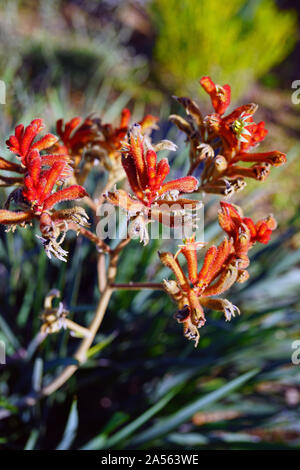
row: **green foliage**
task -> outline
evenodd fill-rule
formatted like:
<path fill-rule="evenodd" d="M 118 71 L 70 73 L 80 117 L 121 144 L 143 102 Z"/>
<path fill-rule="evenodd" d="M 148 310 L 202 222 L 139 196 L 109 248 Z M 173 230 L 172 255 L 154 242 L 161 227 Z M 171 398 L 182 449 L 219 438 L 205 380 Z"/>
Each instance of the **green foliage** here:
<path fill-rule="evenodd" d="M 171 79 L 177 92 L 184 93 L 193 89 L 202 75 L 211 75 L 218 84 L 230 83 L 236 95 L 241 94 L 256 78 L 260 77 L 277 64 L 287 55 L 295 42 L 296 20 L 292 12 L 279 11 L 273 0 L 250 1 L 240 0 L 232 0 L 227 2 L 199 0 L 152 0 L 151 9 L 158 33 L 155 50 L 155 55 L 158 62 L 158 70 L 162 81 Z"/>
<path fill-rule="evenodd" d="M 1 367 L 0 392 L 0 444 L 9 449 L 52 449 L 155 448 L 162 449 L 271 448 L 299 448 L 299 367 L 291 364 L 292 342 L 299 338 L 300 272 L 299 268 L 300 250 L 293 248 L 293 241 L 300 226 L 300 211 L 295 212 L 285 227 L 279 227 L 269 245 L 255 247 L 252 252 L 250 281 L 230 292 L 230 300 L 241 308 L 241 316 L 226 324 L 220 313 L 210 312 L 197 349 L 183 338 L 181 328 L 172 317 L 176 307 L 162 292 L 114 292 L 102 329 L 88 353 L 88 360 L 62 389 L 31 407 L 22 406 L 23 398 L 40 387 L 43 372 L 43 383 L 49 383 L 67 364 L 74 364 L 73 353 L 79 341 L 64 330 L 49 337 L 38 347 L 34 341 L 40 329 L 44 298 L 52 287 L 60 290 L 71 319 L 85 326 L 90 321 L 99 297 L 97 282 L 95 249 L 86 240 L 70 235 L 66 241 L 70 256 L 68 265 L 47 259 L 36 238 L 34 230 L 19 229 L 13 234 L 0 229 L 0 339 L 5 341 L 8 363 Z M 5 79 L 11 83 L 12 97 L 1 111 L 2 152 L 5 138 L 12 132 L 14 122 L 28 122 L 34 117 L 45 116 L 49 125 L 62 116 L 84 115 L 93 110 L 114 120 L 131 98 L 133 91 L 122 93 L 111 105 L 111 96 L 115 95 L 114 75 L 107 76 L 100 87 L 97 73 L 84 92 L 84 104 L 80 110 L 70 98 L 64 82 L 54 88 L 52 80 L 46 93 L 34 93 L 23 75 L 18 77 L 19 60 L 26 49 L 27 63 L 34 64 L 34 57 L 46 57 L 51 63 L 50 78 L 63 73 L 57 66 L 62 39 L 56 37 L 48 48 L 36 47 L 29 41 L 13 56 L 5 70 Z M 170 275 L 159 263 L 157 251 L 162 245 L 153 241 L 144 249 L 137 241 L 131 243 L 122 254 L 118 282 L 141 281 L 158 281 Z M 237 11 L 241 1 L 218 2 L 218 20 L 210 5 L 217 5 L 217 1 L 195 2 L 191 1 L 157 0 L 156 5 L 165 5 L 171 13 L 182 5 L 194 4 L 212 12 L 206 19 L 213 31 L 220 32 L 219 43 L 226 57 L 229 52 L 225 47 L 229 34 L 236 42 L 238 27 L 229 31 L 228 20 L 239 25 L 242 19 L 230 17 L 228 11 Z M 185 57 L 175 55 L 178 44 L 173 45 L 169 59 L 181 67 L 186 77 L 190 62 L 197 58 L 197 65 L 207 62 L 195 77 L 196 81 L 213 61 L 224 61 L 210 50 L 211 58 L 197 39 L 197 49 Z M 235 62 L 255 64 L 249 53 L 251 44 L 246 42 L 246 30 L 245 39 L 241 37 L 234 46 L 235 58 L 227 69 L 227 76 L 216 77 L 220 82 L 240 80 Z M 269 19 L 265 26 L 266 36 L 259 40 L 253 36 L 258 58 L 262 61 L 261 44 L 267 44 L 267 25 L 274 22 L 273 35 L 279 35 L 278 16 L 272 2 L 261 2 L 256 15 L 263 15 L 262 5 L 269 4 Z M 236 418 L 197 426 L 193 419 L 196 412 L 221 412 L 236 413 Z M 208 218 L 205 234 L 207 243 L 213 243 L 220 234 L 218 223 Z M 177 169 L 187 163 L 187 154 L 185 150 L 176 154 L 173 168 Z M 253 202 L 263 197 L 263 190 L 257 184 L 247 199 Z M 103 186 L 102 176 L 97 172 L 90 182 L 92 193 L 96 185 Z M 294 27 L 290 15 L 282 15 L 279 23 L 291 25 L 291 36 Z M 281 46 L 274 40 L 273 53 L 284 55 Z M 189 7 L 180 18 L 176 27 L 180 32 Z M 162 137 L 172 138 L 176 133 L 165 135 L 166 123 L 161 121 Z M 135 115 L 139 118 L 144 109 L 136 107 Z M 185 26 L 192 38 L 192 29 Z M 253 436 L 253 429 L 262 434 Z M 177 41 L 175 29 L 172 40 Z M 7 34 L 7 48 L 11 37 Z M 110 53 L 108 40 L 106 55 Z M 208 214 L 211 202 L 206 204 Z M 254 376 L 253 369 L 260 370 Z"/>
<path fill-rule="evenodd" d="M 127 45 L 131 33 L 124 27 L 118 27 L 112 22 L 105 24 L 101 17 L 93 18 L 82 11 L 80 17 L 80 27 L 76 27 L 65 19 L 62 1 L 51 2 L 43 0 L 36 0 L 34 7 L 28 2 L 21 2 L 17 0 L 5 0 L 0 5 L 0 36 L 3 46 L 0 52 L 0 65 L 3 72 L 1 77 L 7 84 L 14 83 L 12 98 L 16 101 L 19 88 L 42 94 L 52 88 L 59 88 L 62 84 L 77 94 L 73 97 L 78 101 L 83 91 L 91 87 L 97 90 L 102 83 L 109 80 L 114 91 L 120 92 L 125 90 L 138 99 L 149 100 L 157 99 L 158 95 L 156 90 L 145 89 L 144 85 L 149 73 L 147 60 L 141 55 L 134 54 L 132 50 Z M 76 24 L 78 12 L 68 9 L 72 21 Z M 29 16 L 33 24 L 27 25 Z M 12 92 L 9 86 L 7 92 Z"/>

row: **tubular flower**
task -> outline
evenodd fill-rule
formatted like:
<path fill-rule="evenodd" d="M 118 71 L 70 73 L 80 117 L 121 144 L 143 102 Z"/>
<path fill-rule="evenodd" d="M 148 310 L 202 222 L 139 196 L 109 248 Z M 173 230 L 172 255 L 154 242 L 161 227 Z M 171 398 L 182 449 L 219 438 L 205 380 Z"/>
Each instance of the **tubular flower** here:
<path fill-rule="evenodd" d="M 264 139 L 267 134 L 264 122 L 254 123 L 253 116 L 258 106 L 252 103 L 238 107 L 225 117 L 224 114 L 230 103 L 230 85 L 221 86 L 216 84 L 208 77 L 203 77 L 199 82 L 210 96 L 215 113 L 202 117 L 200 110 L 196 103 L 188 98 L 176 98 L 179 103 L 183 105 L 188 116 L 186 120 L 176 115 L 171 115 L 170 120 L 181 130 L 186 134 L 190 144 L 190 175 L 201 164 L 202 169 L 200 191 L 230 196 L 235 192 L 241 190 L 245 185 L 245 178 L 250 178 L 262 181 L 269 175 L 272 166 L 279 166 L 286 162 L 286 155 L 278 151 L 258 153 L 249 151 L 254 148 Z M 251 166 L 244 166 L 239 163 L 247 163 Z"/>
<path fill-rule="evenodd" d="M 23 175 L 19 182 L 18 187 L 9 196 L 5 205 L 5 209 L 0 210 L 0 223 L 9 226 L 14 230 L 17 225 L 24 226 L 34 219 L 38 219 L 40 223 L 41 237 L 47 255 L 51 258 L 51 254 L 64 261 L 67 254 L 60 246 L 68 229 L 68 222 L 85 225 L 87 224 L 87 215 L 81 207 L 56 211 L 53 207 L 60 202 L 78 199 L 88 195 L 83 187 L 76 185 L 57 190 L 57 187 L 62 185 L 71 175 L 72 170 L 65 155 L 41 155 L 39 151 L 45 149 L 45 142 L 54 141 L 53 136 L 33 143 L 34 138 L 41 128 L 41 120 L 35 120 L 24 130 L 23 126 L 18 126 L 14 136 L 8 140 L 10 148 L 21 158 L 21 165 L 8 162 L 0 161 L 3 169 L 18 171 Z M 12 211 L 8 208 L 13 201 L 20 210 Z"/>
<path fill-rule="evenodd" d="M 160 253 L 159 255 L 163 264 L 172 270 L 176 278 L 176 281 L 164 281 L 164 287 L 166 291 L 178 305 L 178 310 L 174 317 L 178 322 L 183 324 L 184 332 L 184 336 L 195 341 L 196 347 L 200 337 L 198 329 L 205 325 L 206 320 L 204 308 L 212 308 L 216 310 L 224 311 L 226 320 L 230 320 L 239 310 L 226 299 L 214 298 L 215 295 L 221 294 L 230 288 L 237 278 L 238 273 L 236 260 L 234 254 L 232 242 L 226 238 L 218 247 L 213 246 L 208 249 L 205 256 L 202 268 L 198 271 L 197 251 L 194 240 L 190 241 L 186 241 L 185 247 L 182 247 L 177 254 L 182 253 L 186 258 L 189 274 L 187 278 L 177 259 L 169 252 Z M 189 246 L 191 242 L 193 246 Z"/>
<path fill-rule="evenodd" d="M 21 124 L 15 128 L 15 134 L 9 137 L 9 138 L 6 142 L 9 150 L 20 160 L 20 163 L 11 162 L 1 157 L 0 158 L 0 170 L 14 172 L 20 175 L 19 176 L 11 177 L 0 176 L 0 186 L 22 186 L 24 183 L 24 177 L 30 164 L 30 156 L 33 151 L 37 152 L 41 152 L 50 148 L 59 139 L 52 134 L 47 134 L 38 140 L 35 139 L 40 132 L 45 127 L 42 119 L 34 119 L 26 128 Z M 40 156 L 42 166 L 50 168 L 55 163 L 59 163 L 63 164 L 62 178 L 66 179 L 72 175 L 72 169 L 69 165 L 70 160 L 67 154 L 65 153 L 53 154 L 44 154 Z"/>
<path fill-rule="evenodd" d="M 213 82 L 210 77 L 203 77 L 200 82 L 205 91 L 210 95 L 211 101 L 216 113 L 222 116 L 230 104 L 231 94 L 231 87 L 227 84 L 223 86 L 218 85 Z"/>
<path fill-rule="evenodd" d="M 269 242 L 273 230 L 275 230 L 277 225 L 275 220 L 272 215 L 259 221 L 255 224 L 251 218 L 244 217 L 240 208 L 226 202 L 220 202 L 221 208 L 218 213 L 219 223 L 221 227 L 233 241 L 236 254 L 239 260 L 239 276 L 243 279 L 248 278 L 248 274 L 245 270 L 248 266 L 250 262 L 248 256 L 248 252 L 253 245 L 257 242 L 264 244 Z"/>
<path fill-rule="evenodd" d="M 137 198 L 145 205 L 149 207 L 156 200 L 165 194 L 171 191 L 178 191 L 178 193 L 190 193 L 196 190 L 198 186 L 196 178 L 189 176 L 166 182 L 165 180 L 170 171 L 169 163 L 167 159 L 162 159 L 157 164 L 157 155 L 155 151 L 164 149 L 175 150 L 176 146 L 169 141 L 164 141 L 153 148 L 141 134 L 139 125 L 132 127 L 128 135 L 128 143 L 126 142 L 122 150 L 122 164 L 130 184 L 132 190 Z"/>
<path fill-rule="evenodd" d="M 119 126 L 115 127 L 108 123 L 104 124 L 99 117 L 88 116 L 84 121 L 79 117 L 75 117 L 65 124 L 62 119 L 57 121 L 57 133 L 60 137 L 62 143 L 55 146 L 57 152 L 64 151 L 72 157 L 74 163 L 75 173 L 78 181 L 84 181 L 92 166 L 100 162 L 108 171 L 114 174 L 113 179 L 117 181 L 125 176 L 123 172 L 120 160 L 120 150 L 127 133 L 131 116 L 129 109 L 125 108 L 121 114 Z M 147 114 L 140 123 L 142 131 L 145 134 L 149 132 L 156 127 L 157 118 Z"/>
<path fill-rule="evenodd" d="M 169 141 L 162 141 L 156 145 L 152 146 L 147 138 L 142 135 L 140 126 L 136 124 L 130 130 L 126 141 L 124 141 L 122 151 L 122 164 L 132 190 L 135 196 L 131 196 L 122 190 L 115 190 L 115 192 L 110 192 L 106 195 L 109 202 L 120 207 L 126 211 L 131 219 L 138 217 L 138 221 L 146 226 L 152 219 L 157 220 L 167 225 L 174 226 L 176 215 L 185 215 L 185 206 L 192 210 L 200 203 L 187 199 L 178 199 L 179 193 L 191 193 L 197 189 L 198 183 L 196 179 L 192 176 L 188 176 L 167 182 L 165 180 L 170 171 L 168 160 L 165 158 L 157 162 L 157 156 L 156 151 L 165 149 L 172 150 L 176 149 L 175 145 Z M 143 231 L 145 237 L 141 237 L 141 241 L 148 242 L 147 231 L 142 226 L 136 227 L 140 233 Z"/>
<path fill-rule="evenodd" d="M 8 149 L 20 159 L 22 167 L 27 167 L 27 158 L 31 151 L 36 150 L 40 152 L 50 148 L 58 141 L 58 137 L 49 133 L 37 140 L 35 139 L 38 135 L 45 127 L 42 119 L 34 119 L 26 128 L 21 124 L 15 128 L 15 134 L 9 137 L 9 138 L 6 142 Z M 50 155 L 42 155 L 43 165 L 51 166 L 55 161 L 63 161 L 68 164 L 69 159 L 67 153 L 63 152 L 62 154 Z M 16 167 L 13 171 L 17 171 Z"/>
<path fill-rule="evenodd" d="M 174 315 L 178 322 L 183 324 L 185 336 L 189 339 L 194 339 L 197 346 L 200 337 L 198 329 L 204 325 L 206 321 L 204 312 L 205 308 L 224 312 L 226 321 L 230 321 L 236 313 L 240 314 L 239 309 L 226 299 L 215 297 L 224 293 L 236 282 L 241 283 L 246 281 L 250 275 L 245 269 L 249 264 L 248 252 L 255 242 L 267 244 L 273 231 L 276 226 L 276 222 L 271 216 L 254 224 L 252 219 L 243 217 L 239 208 L 225 202 L 221 202 L 221 209 L 219 213 L 219 224 L 228 236 L 217 246 L 213 245 L 207 249 L 200 270 L 198 264 L 198 250 L 203 247 L 204 243 L 195 241 L 195 236 L 185 240 L 183 245 L 180 245 L 176 255 L 166 252 L 159 254 L 162 263 L 173 271 L 176 279 L 164 281 L 164 287 L 166 291 L 178 305 L 178 312 Z M 177 258 L 179 254 L 183 255 L 187 264 L 188 275 L 186 276 Z"/>

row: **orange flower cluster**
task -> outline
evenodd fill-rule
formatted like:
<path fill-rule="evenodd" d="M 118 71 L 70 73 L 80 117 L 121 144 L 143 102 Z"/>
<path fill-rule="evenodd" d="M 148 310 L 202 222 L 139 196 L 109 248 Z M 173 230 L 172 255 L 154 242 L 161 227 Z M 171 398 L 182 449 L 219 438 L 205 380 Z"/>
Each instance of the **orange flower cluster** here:
<path fill-rule="evenodd" d="M 255 242 L 268 243 L 272 231 L 276 226 L 275 220 L 271 216 L 254 224 L 252 219 L 243 217 L 240 210 L 228 203 L 222 201 L 219 213 L 219 221 L 221 228 L 229 235 L 217 246 L 212 246 L 207 250 L 200 271 L 198 265 L 198 249 L 204 245 L 195 241 L 195 236 L 185 241 L 184 245 L 179 246 L 179 250 L 175 256 L 169 252 L 164 252 L 159 254 L 162 263 L 173 271 L 177 281 L 164 281 L 165 291 L 175 300 L 179 309 L 175 316 L 178 322 L 183 324 L 185 337 L 194 340 L 196 347 L 200 337 L 198 329 L 202 327 L 206 321 L 203 307 L 224 312 L 226 320 L 230 321 L 236 313 L 240 313 L 239 309 L 226 299 L 215 297 L 224 293 L 236 282 L 241 283 L 246 281 L 249 275 L 246 269 L 249 264 L 248 252 Z M 187 263 L 188 275 L 185 274 L 177 258 L 180 253 L 185 257 Z"/>
<path fill-rule="evenodd" d="M 167 214 L 174 204 L 174 200 L 176 200 L 176 208 L 180 207 L 184 212 L 184 206 L 188 206 L 192 210 L 199 201 L 194 201 L 180 198 L 178 199 L 179 194 L 186 193 L 192 193 L 198 188 L 198 180 L 192 176 L 186 176 L 167 182 L 165 180 L 170 171 L 168 160 L 166 158 L 162 159 L 158 162 L 157 151 L 165 149 L 171 150 L 175 150 L 176 146 L 169 141 L 163 141 L 153 146 L 147 138 L 142 135 L 140 126 L 136 124 L 128 132 L 127 140 L 123 143 L 122 154 L 122 164 L 135 197 L 133 197 L 123 190 L 116 190 L 107 194 L 107 200 L 111 203 L 119 206 L 127 212 L 132 221 L 133 232 L 139 232 L 140 240 L 147 244 L 149 239 L 146 227 L 151 220 L 157 220 L 172 226 L 174 222 L 174 214 L 171 213 Z M 164 218 L 164 214 L 169 216 Z"/>
<path fill-rule="evenodd" d="M 226 116 L 223 116 L 230 103 L 231 91 L 229 85 L 220 86 L 216 84 L 208 77 L 203 77 L 199 82 L 209 95 L 215 112 L 203 118 L 198 105 L 187 97 L 176 98 L 185 108 L 187 115 L 187 120 L 177 115 L 171 115 L 170 120 L 181 130 L 186 133 L 190 146 L 190 175 L 199 167 L 201 168 L 201 182 L 199 190 L 206 192 L 229 196 L 245 187 L 245 178 L 250 178 L 262 181 L 269 175 L 271 166 L 279 166 L 286 162 L 286 155 L 277 151 L 259 153 L 250 151 L 258 145 L 265 137 L 267 133 L 263 120 L 257 124 L 252 120 L 258 105 L 252 103 L 241 106 Z M 244 166 L 239 163 L 249 163 L 251 166 Z"/>
<path fill-rule="evenodd" d="M 44 128 L 43 119 L 35 119 L 26 127 L 18 125 L 7 141 L 8 148 L 19 160 L 15 163 L 0 157 L 0 171 L 15 173 L 16 176 L 0 176 L 0 187 L 15 186 L 0 213 L 0 224 L 8 225 L 13 231 L 18 226 L 26 226 L 34 220 L 38 220 L 41 233 L 40 237 L 47 255 L 66 261 L 67 253 L 61 246 L 67 231 L 71 229 L 78 231 L 109 253 L 110 247 L 90 231 L 81 227 L 87 225 L 87 215 L 81 206 L 58 210 L 54 207 L 60 202 L 81 199 L 88 195 L 82 185 L 96 163 L 108 172 L 105 196 L 85 199 L 95 216 L 104 199 L 126 211 L 128 219 L 128 239 L 139 237 L 144 244 L 149 242 L 148 224 L 154 220 L 172 228 L 181 227 L 196 228 L 196 210 L 202 202 L 186 198 L 183 195 L 204 192 L 229 196 L 244 187 L 246 177 L 264 181 L 272 166 L 278 166 L 286 162 L 286 156 L 278 151 L 258 153 L 253 150 L 267 135 L 264 122 L 255 123 L 253 119 L 257 106 L 251 103 L 239 107 L 226 116 L 225 112 L 230 104 L 231 90 L 229 85 L 219 86 L 208 77 L 203 77 L 199 82 L 210 97 L 214 112 L 203 118 L 197 103 L 185 97 L 176 98 L 186 109 L 187 119 L 174 115 L 170 116 L 170 120 L 187 135 L 190 147 L 190 168 L 189 173 L 166 182 L 170 170 L 169 159 L 157 157 L 160 150 L 176 150 L 176 146 L 166 139 L 154 145 L 148 137 L 157 124 L 157 118 L 148 114 L 138 123 L 130 125 L 131 113 L 127 108 L 122 110 L 118 124 L 103 123 L 99 117 L 91 115 L 84 119 L 76 117 L 67 122 L 59 118 L 56 126 L 58 137 L 52 134 L 38 136 Z M 226 236 L 218 246 L 210 246 L 206 251 L 201 267 L 198 263 L 198 251 L 204 244 L 196 241 L 195 235 L 185 240 L 175 255 L 169 252 L 159 253 L 162 263 L 174 273 L 176 280 L 163 281 L 165 290 L 177 303 L 178 309 L 175 318 L 184 326 L 184 336 L 199 342 L 199 329 L 206 323 L 205 308 L 224 311 L 226 320 L 230 320 L 240 310 L 225 298 L 219 298 L 235 283 L 242 283 L 248 279 L 249 251 L 255 243 L 268 243 L 272 232 L 277 226 L 272 216 L 254 223 L 252 219 L 245 217 L 239 207 L 222 200 L 218 216 L 220 225 Z M 187 263 L 187 275 L 178 260 L 181 254 Z M 192 173 L 201 171 L 200 182 Z M 115 185 L 126 177 L 126 181 L 117 189 Z M 15 205 L 14 210 L 10 210 L 11 203 Z"/>
<path fill-rule="evenodd" d="M 55 145 L 55 152 L 61 152 L 66 153 L 71 156 L 76 178 L 78 182 L 83 183 L 90 171 L 93 165 L 100 162 L 106 170 L 113 174 L 113 178 L 117 181 L 121 179 L 125 176 L 120 163 L 120 150 L 129 128 L 131 116 L 129 109 L 125 108 L 121 113 L 119 126 L 115 127 L 109 123 L 103 123 L 99 117 L 95 116 L 89 116 L 82 121 L 82 117 L 75 117 L 64 124 L 63 118 L 58 120 L 56 126 L 56 131 L 60 138 L 60 142 Z M 157 118 L 151 115 L 146 115 L 139 123 L 142 133 L 146 134 L 156 128 Z"/>
<path fill-rule="evenodd" d="M 10 194 L 3 210 L 0 210 L 0 223 L 8 225 L 13 228 L 18 224 L 25 224 L 34 219 L 39 219 L 42 236 L 41 239 L 47 254 L 51 259 L 51 254 L 64 261 L 67 253 L 60 246 L 68 227 L 67 222 L 73 222 L 85 225 L 87 221 L 87 216 L 81 207 L 59 211 L 52 211 L 53 207 L 60 202 L 79 199 L 87 195 L 86 189 L 78 185 L 73 185 L 63 189 L 55 190 L 60 186 L 72 175 L 73 170 L 69 164 L 70 160 L 68 154 L 49 154 L 41 155 L 40 152 L 47 149 L 57 142 L 58 138 L 52 134 L 48 134 L 36 141 L 37 136 L 44 127 L 43 120 L 35 119 L 26 129 L 22 124 L 16 127 L 15 134 L 6 141 L 10 151 L 16 154 L 21 163 L 17 165 L 1 157 L 0 164 L 0 169 L 7 171 L 13 171 L 23 175 L 16 179 L 10 178 L 10 184 L 17 184 L 18 188 Z M 12 211 L 8 208 L 13 201 L 20 210 Z M 63 234 L 59 241 L 56 240 Z"/>

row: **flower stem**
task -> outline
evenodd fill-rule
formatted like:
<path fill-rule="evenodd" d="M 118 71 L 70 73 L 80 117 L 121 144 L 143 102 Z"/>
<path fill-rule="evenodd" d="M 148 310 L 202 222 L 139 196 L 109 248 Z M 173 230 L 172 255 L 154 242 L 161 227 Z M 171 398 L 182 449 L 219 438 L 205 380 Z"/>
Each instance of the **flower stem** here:
<path fill-rule="evenodd" d="M 130 237 L 121 241 L 114 250 L 110 251 L 110 261 L 107 276 L 108 282 L 103 291 L 98 305 L 93 319 L 88 328 L 89 334 L 83 338 L 74 356 L 78 363 L 77 365 L 72 365 L 65 368 L 60 375 L 41 391 L 42 395 L 47 396 L 53 393 L 59 388 L 76 372 L 80 365 L 86 361 L 86 355 L 88 350 L 92 344 L 99 328 L 103 320 L 110 299 L 113 291 L 110 284 L 114 282 L 117 272 L 117 266 L 119 254 L 126 245 L 130 242 Z"/>
<path fill-rule="evenodd" d="M 128 283 L 114 283 L 110 284 L 110 287 L 114 290 L 140 290 L 144 289 L 157 290 L 164 290 L 163 284 L 161 283 L 150 283 L 152 282 L 146 283 L 140 283 L 130 282 Z"/>

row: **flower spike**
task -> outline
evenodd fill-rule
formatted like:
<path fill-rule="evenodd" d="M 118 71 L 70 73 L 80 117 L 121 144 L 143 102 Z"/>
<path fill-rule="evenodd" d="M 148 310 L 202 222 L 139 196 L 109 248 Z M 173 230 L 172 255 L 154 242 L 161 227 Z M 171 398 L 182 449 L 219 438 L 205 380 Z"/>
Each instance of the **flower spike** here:
<path fill-rule="evenodd" d="M 122 164 L 126 173 L 132 189 L 135 194 L 141 201 L 144 205 L 149 207 L 161 196 L 168 192 L 177 191 L 180 193 L 190 193 L 196 190 L 198 186 L 197 180 L 192 176 L 183 177 L 166 183 L 164 182 L 170 171 L 169 163 L 167 159 L 162 159 L 157 164 L 157 157 L 156 153 L 149 145 L 141 133 L 139 125 L 135 125 L 130 130 L 128 136 L 128 142 L 125 143 L 122 151 Z"/>
<path fill-rule="evenodd" d="M 176 115 L 171 115 L 170 120 L 182 131 L 186 134 L 190 145 L 190 167 L 189 174 L 192 174 L 201 163 L 202 169 L 199 191 L 218 194 L 230 197 L 236 192 L 241 190 L 246 186 L 245 179 L 250 178 L 263 182 L 268 176 L 272 167 L 280 166 L 286 162 L 286 155 L 279 151 L 263 152 L 251 152 L 266 136 L 268 132 L 263 121 L 256 124 L 252 118 L 258 107 L 255 103 L 249 103 L 238 107 L 228 115 L 224 114 L 230 103 L 231 91 L 229 85 L 220 86 L 214 83 L 210 77 L 203 77 L 199 82 L 209 95 L 215 112 L 203 118 L 196 104 L 186 97 L 176 98 L 184 108 L 189 118 L 185 119 Z M 251 167 L 246 165 L 252 163 Z"/>
<path fill-rule="evenodd" d="M 184 326 L 184 336 L 195 341 L 196 347 L 200 338 L 198 330 L 206 323 L 204 309 L 212 309 L 224 312 L 226 322 L 230 321 L 236 314 L 240 314 L 239 309 L 226 299 L 214 298 L 229 290 L 235 282 L 245 282 L 250 275 L 245 269 L 249 264 L 248 252 L 255 242 L 268 243 L 272 230 L 276 228 L 276 223 L 272 216 L 255 223 L 249 218 L 244 217 L 239 207 L 222 201 L 219 213 L 219 224 L 228 236 L 217 246 L 212 246 L 207 249 L 201 268 L 198 273 L 198 261 L 197 250 L 200 245 L 195 240 L 195 236 L 185 241 L 184 245 L 180 245 L 175 257 L 169 252 L 159 254 L 162 263 L 174 273 L 176 280 L 164 281 L 164 289 L 178 305 L 178 311 L 175 315 L 175 319 Z M 178 260 L 179 254 L 183 254 L 187 263 L 188 279 Z"/>
<path fill-rule="evenodd" d="M 229 85 L 220 86 L 216 84 L 212 81 L 210 77 L 203 77 L 200 81 L 200 83 L 204 89 L 210 96 L 213 106 L 216 112 L 220 115 L 223 115 L 230 103 L 231 97 L 231 89 Z"/>
<path fill-rule="evenodd" d="M 15 129 L 15 134 L 9 138 L 6 142 L 8 147 L 11 152 L 16 154 L 20 158 L 23 165 L 26 166 L 26 159 L 32 150 L 36 150 L 41 151 L 49 148 L 57 142 L 58 138 L 52 134 L 48 134 L 38 140 L 34 144 L 34 141 L 37 136 L 45 127 L 42 119 L 34 119 L 25 129 L 22 124 L 18 125 Z"/>
<path fill-rule="evenodd" d="M 16 126 L 15 135 L 10 137 L 7 142 L 9 149 L 16 154 L 21 161 L 20 165 L 0 158 L 0 169 L 7 171 L 14 171 L 23 176 L 13 177 L 0 177 L 0 185 L 14 184 L 18 187 L 8 197 L 4 210 L 0 210 L 0 223 L 8 226 L 14 230 L 17 225 L 24 227 L 34 219 L 38 219 L 40 223 L 40 228 L 42 235 L 41 239 L 46 252 L 50 258 L 52 254 L 65 262 L 67 253 L 61 248 L 61 244 L 69 227 L 68 222 L 83 225 L 87 224 L 87 217 L 82 208 L 76 208 L 59 211 L 53 209 L 56 204 L 65 201 L 80 199 L 88 195 L 86 190 L 77 184 L 57 190 L 72 174 L 73 170 L 69 163 L 71 158 L 66 154 L 51 154 L 41 155 L 41 151 L 45 150 L 57 142 L 57 138 L 51 134 L 46 135 L 38 140 L 35 138 L 44 127 L 43 120 L 35 119 L 25 129 L 23 125 Z M 10 211 L 9 207 L 12 202 L 24 210 Z"/>

